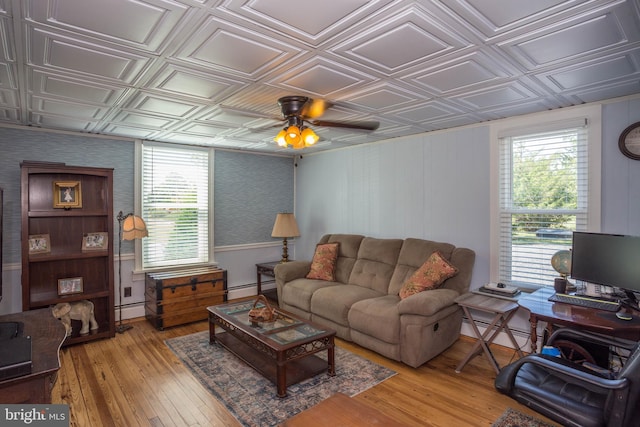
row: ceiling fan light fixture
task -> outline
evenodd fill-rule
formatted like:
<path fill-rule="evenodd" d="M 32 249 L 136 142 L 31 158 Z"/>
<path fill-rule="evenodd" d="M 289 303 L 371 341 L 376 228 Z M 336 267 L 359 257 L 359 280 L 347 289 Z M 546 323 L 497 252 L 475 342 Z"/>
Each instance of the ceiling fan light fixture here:
<path fill-rule="evenodd" d="M 295 146 L 297 144 L 301 141 L 300 130 L 297 126 L 292 126 L 288 127 L 286 131 L 285 140 L 287 144 Z"/>
<path fill-rule="evenodd" d="M 304 128 L 301 134 L 302 141 L 303 141 L 305 146 L 308 147 L 314 145 L 319 139 L 318 135 L 310 128 L 306 127 L 307 128 Z"/>
<path fill-rule="evenodd" d="M 276 136 L 274 139 L 278 146 L 285 148 L 287 147 L 286 137 L 287 133 L 283 128 Z"/>

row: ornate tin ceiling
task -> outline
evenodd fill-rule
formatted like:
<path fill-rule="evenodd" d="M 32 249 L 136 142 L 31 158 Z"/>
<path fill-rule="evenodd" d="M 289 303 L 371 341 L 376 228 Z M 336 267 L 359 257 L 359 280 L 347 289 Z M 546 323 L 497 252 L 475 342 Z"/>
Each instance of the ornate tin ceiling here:
<path fill-rule="evenodd" d="M 377 120 L 382 124 L 374 133 L 318 126 L 314 129 L 322 140 L 307 152 L 342 147 L 640 93 L 640 1 L 478 0 L 405 1 L 321 0 L 201 0 L 0 0 L 0 123 L 264 152 L 295 153 L 278 147 L 272 140 L 282 125 L 276 99 L 289 94 L 326 99 L 336 104 L 321 117 L 325 120 Z"/>

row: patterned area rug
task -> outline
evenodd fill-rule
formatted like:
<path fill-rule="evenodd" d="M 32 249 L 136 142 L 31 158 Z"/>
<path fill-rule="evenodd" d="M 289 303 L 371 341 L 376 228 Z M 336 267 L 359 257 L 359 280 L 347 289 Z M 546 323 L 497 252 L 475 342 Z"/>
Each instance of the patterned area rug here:
<path fill-rule="evenodd" d="M 553 425 L 540 420 L 511 408 L 508 408 L 493 425 L 492 427 L 554 427 Z"/>
<path fill-rule="evenodd" d="M 212 394 L 223 403 L 226 407 L 243 425 L 260 427 L 275 426 L 296 414 L 322 401 L 337 392 L 352 396 L 370 388 L 396 374 L 394 371 L 369 361 L 344 349 L 336 347 L 335 353 L 336 375 L 331 377 L 324 373 L 287 388 L 288 397 L 277 398 L 275 385 L 219 345 L 210 345 L 208 331 L 197 333 L 167 340 L 166 344 Z M 317 355 L 326 360 L 326 351 Z"/>

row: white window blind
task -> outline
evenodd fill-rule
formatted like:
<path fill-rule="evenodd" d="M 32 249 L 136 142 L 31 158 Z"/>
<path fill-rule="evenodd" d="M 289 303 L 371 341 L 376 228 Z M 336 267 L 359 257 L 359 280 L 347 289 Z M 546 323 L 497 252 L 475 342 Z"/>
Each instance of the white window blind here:
<path fill-rule="evenodd" d="M 553 279 L 559 275 L 551 266 L 550 261 L 554 253 L 561 249 L 570 249 L 572 242 L 572 231 L 586 230 L 588 209 L 588 151 L 587 130 L 585 126 L 522 135 L 511 135 L 500 138 L 500 197 L 499 280 L 514 284 L 553 285 Z"/>
<path fill-rule="evenodd" d="M 142 239 L 142 268 L 153 268 L 173 266 L 182 266 L 209 262 L 209 153 L 207 149 L 188 148 L 144 143 L 142 150 L 142 215 L 146 222 L 150 237 Z"/>

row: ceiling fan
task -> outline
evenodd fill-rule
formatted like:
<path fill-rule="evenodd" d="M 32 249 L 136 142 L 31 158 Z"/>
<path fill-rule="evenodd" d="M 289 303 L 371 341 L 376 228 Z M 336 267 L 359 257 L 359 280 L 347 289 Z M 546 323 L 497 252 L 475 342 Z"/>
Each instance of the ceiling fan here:
<path fill-rule="evenodd" d="M 281 120 L 286 122 L 285 126 L 277 135 L 273 140 L 280 146 L 285 148 L 290 145 L 295 149 L 300 149 L 311 146 L 317 142 L 319 138 L 312 129 L 306 125 L 342 128 L 370 131 L 376 130 L 379 126 L 379 122 L 375 121 L 337 121 L 317 120 L 327 109 L 331 108 L 334 104 L 324 100 L 314 99 L 304 96 L 285 96 L 280 98 L 277 102 L 280 108 L 282 116 Z"/>
<path fill-rule="evenodd" d="M 379 123 L 374 121 L 366 122 L 349 122 L 317 120 L 327 109 L 333 106 L 333 104 L 323 100 L 316 100 L 303 96 L 285 96 L 278 100 L 282 115 L 287 124 L 283 130 L 279 132 L 275 139 L 279 146 L 286 147 L 290 145 L 295 149 L 299 149 L 313 145 L 320 139 L 312 129 L 304 125 L 305 121 L 314 126 L 336 127 L 372 131 L 378 128 Z"/>

